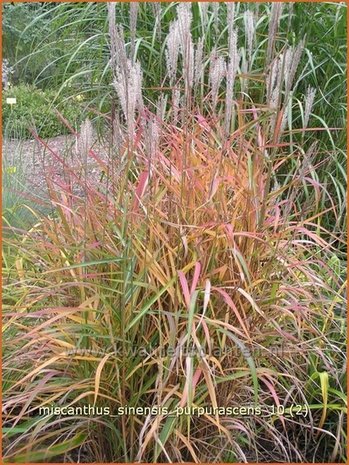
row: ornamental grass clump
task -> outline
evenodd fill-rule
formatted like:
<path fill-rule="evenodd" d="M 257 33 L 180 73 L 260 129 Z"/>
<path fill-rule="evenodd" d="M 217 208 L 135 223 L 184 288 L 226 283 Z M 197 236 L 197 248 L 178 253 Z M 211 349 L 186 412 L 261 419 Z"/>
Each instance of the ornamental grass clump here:
<path fill-rule="evenodd" d="M 232 454 L 238 460 L 248 461 L 252 454 L 263 460 L 279 457 L 292 461 L 308 457 L 299 432 L 303 427 L 309 444 L 326 435 L 326 422 L 342 417 L 341 375 L 327 357 L 331 338 L 342 331 L 343 316 L 338 312 L 343 300 L 339 292 L 343 284 L 330 265 L 336 250 L 331 240 L 324 240 L 318 221 L 325 212 L 307 216 L 298 209 L 296 200 L 311 169 L 304 159 L 302 170 L 295 170 L 291 180 L 282 186 L 272 183 L 269 172 L 277 173 L 288 158 L 287 147 L 267 141 L 262 115 L 253 107 L 249 112 L 238 106 L 237 115 L 240 124 L 223 148 L 224 129 L 196 112 L 190 119 L 188 131 L 163 122 L 156 147 L 149 151 L 148 127 L 153 128 L 155 116 L 144 116 L 143 125 L 137 126 L 134 144 L 124 143 L 109 164 L 108 192 L 103 185 L 85 184 L 74 168 L 65 165 L 66 184 L 57 186 L 53 178 L 49 184 L 55 215 L 41 220 L 19 241 L 10 245 L 18 251 L 15 263 L 5 278 L 13 296 L 5 313 L 5 328 L 12 338 L 6 341 L 4 372 L 8 380 L 5 395 L 5 425 L 11 438 L 17 425 L 25 425 L 25 433 L 4 442 L 7 459 L 51 458 L 49 444 L 58 441 L 65 453 L 72 443 L 99 461 L 223 461 Z M 194 417 L 160 415 L 108 417 L 88 418 L 40 416 L 37 409 L 54 404 L 108 406 L 112 416 L 120 406 L 176 408 L 258 406 L 263 414 L 245 422 L 240 418 L 211 414 Z M 310 416 L 266 416 L 272 404 L 285 407 L 289 404 L 306 405 Z M 80 182 L 84 191 L 81 196 L 74 195 L 70 186 Z M 324 395 L 324 376 L 333 390 Z M 96 156 L 102 174 L 106 172 L 104 162 Z M 265 445 L 272 441 L 274 450 L 261 446 L 262 437 Z M 333 438 L 339 453 L 342 446 Z M 341 351 L 334 356 L 341 363 Z"/>
<path fill-rule="evenodd" d="M 304 40 L 277 48 L 282 5 L 273 3 L 269 27 L 269 42 L 264 44 L 264 59 L 256 79 L 254 46 L 258 38 L 258 20 L 248 11 L 239 17 L 234 5 L 216 3 L 200 9 L 202 20 L 218 36 L 222 8 L 233 21 L 226 25 L 227 44 L 209 48 L 206 31 L 194 31 L 191 5 L 178 5 L 169 23 L 163 52 L 166 71 L 154 99 L 147 98 L 146 74 L 137 55 L 137 24 L 142 18 L 141 6 L 131 8 L 129 41 L 116 21 L 115 4 L 108 4 L 110 65 L 116 111 L 105 120 L 109 131 L 103 154 L 94 150 L 93 124 L 87 119 L 76 134 L 76 152 L 65 159 L 36 133 L 36 141 L 45 145 L 48 155 L 61 162 L 63 176 L 47 176 L 52 214 L 41 217 L 26 233 L 4 238 L 9 254 L 4 273 L 4 458 L 9 462 L 81 461 L 88 462 L 291 462 L 342 461 L 345 457 L 345 274 L 342 260 L 345 235 L 327 226 L 328 214 L 340 225 L 344 211 L 336 191 L 320 182 L 316 172 L 324 163 L 319 141 L 305 139 L 313 120 L 315 93 L 311 86 L 300 103 L 305 127 L 292 127 L 292 98 L 297 89 Z M 236 17 L 245 23 L 247 52 L 240 43 Z M 70 407 L 72 414 L 56 414 L 47 407 Z M 85 415 L 77 409 L 98 407 L 100 413 Z M 89 173 L 87 160 L 94 162 L 94 177 Z M 158 27 L 164 17 L 156 5 Z M 192 63 L 201 63 L 199 72 Z"/>

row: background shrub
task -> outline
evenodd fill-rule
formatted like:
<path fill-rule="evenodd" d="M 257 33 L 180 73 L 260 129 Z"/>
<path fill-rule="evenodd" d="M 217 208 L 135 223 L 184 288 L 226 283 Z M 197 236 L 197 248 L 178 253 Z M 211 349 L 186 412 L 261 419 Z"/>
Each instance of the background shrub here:
<path fill-rule="evenodd" d="M 43 138 L 47 138 L 69 133 L 65 125 L 60 120 L 57 116 L 56 109 L 68 120 L 73 127 L 77 127 L 82 122 L 82 114 L 78 98 L 63 101 L 62 98 L 56 100 L 56 93 L 51 90 L 41 90 L 30 84 L 19 84 L 21 85 L 8 87 L 3 93 L 2 107 L 3 117 L 3 128 L 7 137 L 16 138 L 28 138 L 32 137 L 29 128 L 35 129 Z M 13 106 L 5 102 L 8 97 L 15 97 L 17 101 Z"/>

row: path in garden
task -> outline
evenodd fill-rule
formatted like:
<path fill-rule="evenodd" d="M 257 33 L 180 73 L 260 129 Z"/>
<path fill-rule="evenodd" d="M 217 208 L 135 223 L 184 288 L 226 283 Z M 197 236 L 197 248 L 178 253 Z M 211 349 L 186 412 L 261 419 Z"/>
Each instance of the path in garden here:
<path fill-rule="evenodd" d="M 42 144 L 35 140 L 13 140 L 3 139 L 2 152 L 3 168 L 5 176 L 13 177 L 4 185 L 9 185 L 14 188 L 23 185 L 26 192 L 40 198 L 47 198 L 47 188 L 46 177 L 48 174 L 53 175 L 55 180 L 59 180 L 64 174 L 62 163 Z M 52 151 L 59 155 L 62 159 L 66 160 L 69 166 L 73 167 L 78 175 L 81 170 L 81 158 L 76 148 L 76 140 L 75 136 L 69 135 L 64 135 L 44 140 Z M 88 173 L 89 179 L 99 179 L 99 172 L 96 161 L 90 157 L 88 160 Z M 93 146 L 93 150 L 104 160 L 106 160 L 106 152 L 101 143 L 96 142 Z"/>

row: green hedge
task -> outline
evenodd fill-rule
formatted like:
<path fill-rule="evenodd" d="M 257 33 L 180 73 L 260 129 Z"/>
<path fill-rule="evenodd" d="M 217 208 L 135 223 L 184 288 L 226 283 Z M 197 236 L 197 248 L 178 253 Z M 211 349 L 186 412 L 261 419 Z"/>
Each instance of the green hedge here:
<path fill-rule="evenodd" d="M 39 89 L 32 85 L 22 84 L 17 86 L 11 87 L 3 91 L 2 102 L 3 128 L 3 133 L 6 137 L 13 138 L 32 138 L 29 128 L 34 128 L 42 138 L 47 138 L 69 133 L 69 131 L 57 116 L 55 109 L 58 109 L 61 114 L 68 120 L 71 126 L 78 127 L 84 119 L 83 112 L 77 100 L 68 100 L 56 99 L 56 94 L 52 91 L 44 91 Z M 7 98 L 16 98 L 16 104 L 11 105 L 7 102 Z"/>

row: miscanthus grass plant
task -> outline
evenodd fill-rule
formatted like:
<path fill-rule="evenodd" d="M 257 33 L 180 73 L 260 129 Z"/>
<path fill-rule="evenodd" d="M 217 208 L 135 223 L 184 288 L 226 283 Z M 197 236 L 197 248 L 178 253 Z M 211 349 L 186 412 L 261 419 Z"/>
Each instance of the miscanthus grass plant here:
<path fill-rule="evenodd" d="M 336 198 L 339 194 L 341 205 L 345 204 L 345 167 L 346 135 L 343 129 L 346 119 L 346 3 L 288 3 L 276 10 L 271 3 L 216 3 L 198 2 L 192 4 L 191 36 L 196 49 L 194 60 L 194 83 L 202 82 L 201 86 L 196 86 L 192 97 L 203 109 L 211 68 L 218 70 L 224 56 L 228 67 L 227 53 L 231 28 L 237 31 L 237 48 L 241 56 L 240 72 L 249 79 L 241 80 L 241 90 L 246 93 L 244 86 L 248 81 L 248 94 L 255 103 L 265 104 L 264 74 L 272 53 L 281 53 L 286 44 L 294 46 L 304 38 L 304 48 L 296 77 L 297 85 L 293 87 L 287 106 L 287 118 L 292 121 L 292 129 L 304 128 L 305 100 L 309 88 L 316 89 L 310 126 L 322 128 L 316 134 L 319 161 L 326 157 L 326 169 L 317 170 L 317 181 L 325 185 Z M 35 84 L 41 88 L 57 89 L 57 99 L 52 105 L 63 99 L 73 100 L 78 98 L 82 107 L 95 115 L 94 126 L 103 132 L 103 114 L 115 112 L 112 67 L 110 61 L 109 24 L 103 3 L 91 3 L 84 5 L 64 2 L 56 4 L 32 4 L 36 12 L 24 27 L 19 24 L 16 41 L 12 40 L 13 29 L 8 29 L 9 19 L 18 17 L 21 5 L 4 5 L 4 30 L 16 46 L 4 47 L 19 80 L 35 75 Z M 178 107 L 179 90 L 175 88 L 173 72 L 168 70 L 168 44 L 176 38 L 176 3 L 144 3 L 131 5 L 117 2 L 115 10 L 115 22 L 122 25 L 128 57 L 140 62 L 142 73 L 142 89 L 144 98 L 156 105 L 160 87 L 174 108 Z M 229 85 L 224 95 L 221 87 L 221 99 L 230 99 L 232 85 Z M 326 226 L 330 228 L 338 221 L 329 213 Z M 234 68 L 233 63 L 227 70 L 227 78 L 232 83 Z M 313 133 L 306 131 L 303 135 L 304 141 L 311 143 Z M 343 220 L 337 229 L 345 227 L 345 215 L 340 215 Z M 217 64 L 211 63 L 211 53 L 218 58 Z M 178 60 L 180 65 L 182 56 L 177 43 Z M 215 88 L 209 98 L 215 98 Z M 289 129 L 285 116 L 283 124 Z M 229 105 L 225 119 L 229 119 Z M 38 72 L 38 62 L 42 64 Z M 293 133 L 293 138 L 301 135 Z"/>
<path fill-rule="evenodd" d="M 315 124 L 316 98 L 321 90 L 308 81 L 301 99 L 293 99 L 306 76 L 302 67 L 307 37 L 279 36 L 280 24 L 293 16 L 289 6 L 276 3 L 268 7 L 267 14 L 235 4 L 134 5 L 130 9 L 129 42 L 115 4 L 104 6 L 108 25 L 108 67 L 113 94 L 113 110 L 106 120 L 109 148 L 102 156 L 94 151 L 93 124 L 88 120 L 82 125 L 72 157 L 64 158 L 37 134 L 33 135 L 62 166 L 64 177 L 47 176 L 53 214 L 42 216 L 24 235 L 6 235 L 4 243 L 8 251 L 4 272 L 4 459 L 9 462 L 81 461 L 86 462 L 289 462 L 346 461 L 345 324 L 345 177 L 343 166 L 330 161 L 340 153 L 340 129 Z M 146 83 L 161 56 L 155 50 L 146 68 L 138 54 L 142 33 L 137 26 L 151 6 L 154 20 L 154 44 L 163 33 L 163 19 L 169 17 L 161 53 L 164 73 L 149 94 Z M 109 407 L 108 415 L 56 415 L 42 407 Z M 248 406 L 256 413 L 250 416 L 225 414 L 221 409 Z M 93 159 L 100 173 L 99 181 L 89 175 L 88 160 Z M 140 414 L 119 415 L 120 407 L 144 408 Z M 170 415 L 180 408 L 203 413 L 199 415 Z M 324 133 L 332 140 L 332 150 L 328 152 L 322 138 Z M 266 36 L 259 37 L 259 25 L 267 19 Z M 330 165 L 327 178 L 320 173 Z M 84 4 L 86 15 L 93 6 Z M 157 407 L 157 415 L 146 409 Z"/>

